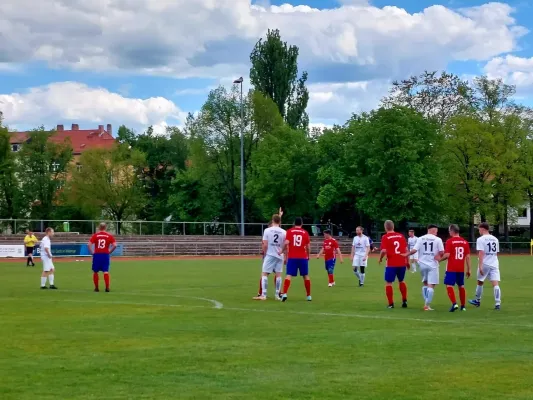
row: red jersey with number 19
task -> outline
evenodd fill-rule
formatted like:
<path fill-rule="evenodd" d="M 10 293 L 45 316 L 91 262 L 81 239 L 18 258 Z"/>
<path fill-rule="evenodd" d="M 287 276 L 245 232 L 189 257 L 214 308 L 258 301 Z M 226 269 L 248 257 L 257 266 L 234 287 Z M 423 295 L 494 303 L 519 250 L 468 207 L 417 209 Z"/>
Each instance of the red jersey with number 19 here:
<path fill-rule="evenodd" d="M 109 249 L 110 245 L 116 243 L 115 238 L 110 234 L 106 232 L 98 232 L 93 235 L 90 240 L 90 244 L 94 244 L 94 254 L 110 254 Z"/>
<path fill-rule="evenodd" d="M 306 246 L 310 244 L 310 238 L 308 232 L 302 228 L 294 227 L 287 230 L 286 239 L 288 242 L 288 259 L 308 259 L 309 257 L 306 250 Z"/>
<path fill-rule="evenodd" d="M 381 249 L 386 251 L 387 263 L 386 262 L 387 267 L 404 267 L 408 265 L 407 258 L 400 254 L 407 252 L 407 241 L 403 235 L 395 232 L 389 232 L 382 236 L 381 245 Z"/>
<path fill-rule="evenodd" d="M 447 240 L 445 246 L 445 253 L 449 254 L 446 271 L 451 272 L 464 272 L 465 262 L 466 256 L 470 254 L 470 246 L 468 242 L 463 238 L 458 236 L 459 237 L 453 237 Z"/>

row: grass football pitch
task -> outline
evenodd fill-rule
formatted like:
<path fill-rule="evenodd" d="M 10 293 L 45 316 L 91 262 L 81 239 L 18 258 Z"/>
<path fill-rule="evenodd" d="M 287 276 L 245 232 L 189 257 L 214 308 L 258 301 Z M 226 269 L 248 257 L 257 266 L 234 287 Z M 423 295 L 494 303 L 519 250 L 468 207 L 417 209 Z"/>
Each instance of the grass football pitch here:
<path fill-rule="evenodd" d="M 39 291 L 40 264 L 35 268 L 24 268 L 24 262 L 0 264 L 2 287 L 0 294 L 0 400 L 51 399 L 319 399 L 400 400 L 435 399 L 472 400 L 533 399 L 533 270 L 531 257 L 501 257 L 502 311 L 494 312 L 492 287 L 486 286 L 481 309 L 470 308 L 465 312 L 448 313 L 449 305 L 444 286 L 437 286 L 433 312 L 422 312 L 420 275 L 408 273 L 409 308 L 387 310 L 383 286 L 383 270 L 373 258 L 368 268 L 365 287 L 360 289 L 348 263 L 338 264 L 336 270 L 337 287 L 329 288 L 322 261 L 313 260 L 311 266 L 313 301 L 307 303 L 301 279 L 292 284 L 287 303 L 275 301 L 254 302 L 260 270 L 260 260 L 242 259 L 155 261 L 114 261 L 112 267 L 112 293 L 93 293 L 90 261 L 56 263 L 56 291 Z M 475 280 L 471 278 L 467 284 L 468 296 L 473 296 Z M 398 289 L 395 285 L 395 299 L 400 306 Z"/>

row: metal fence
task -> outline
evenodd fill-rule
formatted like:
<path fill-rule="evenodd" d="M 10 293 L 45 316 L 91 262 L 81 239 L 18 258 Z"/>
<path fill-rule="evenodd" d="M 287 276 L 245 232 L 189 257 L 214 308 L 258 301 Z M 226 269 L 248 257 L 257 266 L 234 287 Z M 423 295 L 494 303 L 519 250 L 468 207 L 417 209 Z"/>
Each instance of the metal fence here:
<path fill-rule="evenodd" d="M 100 222 L 107 222 L 109 233 L 128 235 L 208 235 L 231 236 L 240 235 L 240 224 L 225 222 L 184 222 L 162 221 L 112 221 L 90 220 L 38 220 L 0 219 L 0 234 L 20 234 L 29 229 L 35 232 L 44 232 L 47 227 L 51 227 L 58 232 L 74 232 L 82 234 L 90 234 L 94 233 Z M 260 236 L 269 223 L 245 223 L 245 234 L 249 236 Z M 327 226 L 307 225 L 303 226 L 311 235 L 316 235 Z M 283 228 L 290 228 L 291 224 L 283 224 Z"/>

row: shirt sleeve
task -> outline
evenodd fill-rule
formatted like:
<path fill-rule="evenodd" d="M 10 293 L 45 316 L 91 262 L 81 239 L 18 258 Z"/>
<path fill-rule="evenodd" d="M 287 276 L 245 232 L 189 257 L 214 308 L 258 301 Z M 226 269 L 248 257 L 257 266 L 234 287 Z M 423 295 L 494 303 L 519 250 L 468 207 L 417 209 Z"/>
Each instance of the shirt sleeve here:
<path fill-rule="evenodd" d="M 94 233 L 91 237 L 89 242 L 93 244 L 96 244 L 96 236 Z"/>
<path fill-rule="evenodd" d="M 370 247 L 370 241 L 368 237 L 365 239 L 365 247 Z"/>
<path fill-rule="evenodd" d="M 113 235 L 109 235 L 109 240 L 111 244 L 116 244 L 116 240 L 114 236 Z"/>
<path fill-rule="evenodd" d="M 471 254 L 470 247 L 470 243 L 469 243 L 465 241 L 465 255 L 469 255 Z"/>
<path fill-rule="evenodd" d="M 267 235 L 267 230 L 265 230 L 263 236 L 262 240 L 265 241 L 267 241 L 268 240 Z"/>
<path fill-rule="evenodd" d="M 418 238 L 413 248 L 415 250 L 419 251 L 421 246 L 421 242 L 423 242 L 419 239 Z"/>
<path fill-rule="evenodd" d="M 444 247 L 443 242 L 439 237 L 437 248 L 437 249 L 439 252 L 444 251 Z"/>
<path fill-rule="evenodd" d="M 476 250 L 479 251 L 484 251 L 484 245 L 483 240 L 482 238 L 478 238 L 476 242 Z"/>

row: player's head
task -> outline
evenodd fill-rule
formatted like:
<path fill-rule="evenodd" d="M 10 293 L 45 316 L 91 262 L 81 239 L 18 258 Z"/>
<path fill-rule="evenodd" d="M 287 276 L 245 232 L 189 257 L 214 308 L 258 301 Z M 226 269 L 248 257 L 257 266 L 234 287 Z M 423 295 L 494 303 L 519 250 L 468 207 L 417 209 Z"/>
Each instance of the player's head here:
<path fill-rule="evenodd" d="M 391 220 L 386 220 L 384 224 L 384 228 L 386 232 L 390 232 L 394 231 L 394 222 Z"/>
<path fill-rule="evenodd" d="M 106 223 L 103 222 L 99 224 L 99 230 L 102 231 L 106 231 L 107 227 Z"/>
<path fill-rule="evenodd" d="M 414 235 L 415 233 L 413 229 L 411 229 L 408 231 L 409 237 L 414 237 Z"/>
<path fill-rule="evenodd" d="M 434 224 L 429 224 L 427 228 L 428 233 L 433 235 L 437 235 L 438 231 L 438 226 Z"/>
<path fill-rule="evenodd" d="M 30 229 L 28 229 L 27 232 L 28 235 L 32 235 L 33 233 L 34 232 Z"/>
<path fill-rule="evenodd" d="M 361 226 L 357 226 L 359 227 L 356 227 L 356 234 L 359 236 L 363 234 L 363 228 Z"/>
<path fill-rule="evenodd" d="M 458 236 L 460 233 L 460 229 L 458 225 L 456 224 L 451 224 L 449 227 L 449 232 L 450 236 Z"/>
<path fill-rule="evenodd" d="M 53 228 L 47 227 L 49 228 L 46 228 L 45 232 L 46 236 L 51 237 L 53 237 L 55 232 Z"/>
<path fill-rule="evenodd" d="M 294 226 L 297 227 L 302 227 L 303 225 L 303 219 L 301 217 L 297 217 L 296 219 L 295 217 Z"/>
<path fill-rule="evenodd" d="M 324 237 L 326 239 L 331 239 L 332 235 L 330 234 L 332 234 L 331 230 L 327 229 L 323 231 Z"/>
<path fill-rule="evenodd" d="M 279 214 L 274 214 L 272 217 L 271 221 L 271 225 L 274 225 L 279 226 L 281 223 L 281 218 Z"/>
<path fill-rule="evenodd" d="M 482 235 L 488 234 L 490 229 L 490 227 L 488 223 L 487 222 L 483 222 L 478 225 L 478 227 L 479 233 Z"/>

